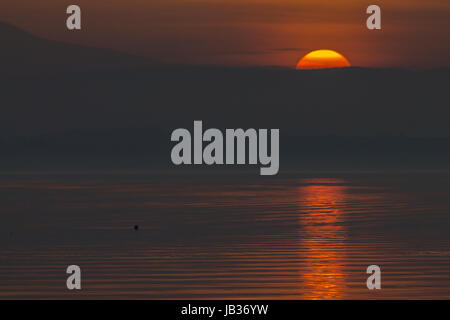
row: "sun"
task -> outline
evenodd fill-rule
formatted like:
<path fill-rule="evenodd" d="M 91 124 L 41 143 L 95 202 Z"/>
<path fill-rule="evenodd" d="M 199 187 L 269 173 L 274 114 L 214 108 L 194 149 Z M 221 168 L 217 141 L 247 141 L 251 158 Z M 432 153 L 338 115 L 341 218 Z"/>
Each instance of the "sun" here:
<path fill-rule="evenodd" d="M 335 51 L 331 50 L 317 50 L 309 53 L 302 58 L 298 63 L 296 69 L 312 69 L 335 68 L 349 67 L 351 66 L 348 60 L 341 54 Z"/>

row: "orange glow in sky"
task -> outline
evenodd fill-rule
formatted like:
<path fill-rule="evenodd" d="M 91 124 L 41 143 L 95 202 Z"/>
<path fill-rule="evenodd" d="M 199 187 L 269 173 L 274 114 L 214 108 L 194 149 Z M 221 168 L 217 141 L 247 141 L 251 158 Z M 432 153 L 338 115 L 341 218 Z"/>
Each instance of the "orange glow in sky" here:
<path fill-rule="evenodd" d="M 394 0 L 382 3 L 382 30 L 368 30 L 366 26 L 366 4 L 358 0 L 182 0 L 77 0 L 76 4 L 82 8 L 82 29 L 76 32 L 68 32 L 65 22 L 68 2 L 51 0 L 16 0 L 12 1 L 0 1 L 0 21 L 16 26 L 42 38 L 110 49 L 145 57 L 159 63 L 256 66 L 281 66 L 294 68 L 302 56 L 315 49 L 330 48 L 351 57 L 351 65 L 365 67 L 390 67 L 423 68 L 450 66 L 450 29 L 448 25 L 450 14 L 450 2 L 441 0 Z"/>

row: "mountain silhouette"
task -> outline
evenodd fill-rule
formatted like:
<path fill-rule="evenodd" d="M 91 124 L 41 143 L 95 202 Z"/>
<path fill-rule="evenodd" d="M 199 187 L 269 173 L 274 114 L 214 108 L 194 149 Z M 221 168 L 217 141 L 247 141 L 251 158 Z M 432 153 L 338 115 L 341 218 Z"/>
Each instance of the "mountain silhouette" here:
<path fill-rule="evenodd" d="M 0 56 L 0 86 L 2 90 L 2 114 L 0 118 L 0 147 L 2 159 L 13 165 L 22 162 L 54 164 L 58 157 L 66 157 L 70 163 L 78 163 L 78 157 L 86 157 L 88 167 L 92 158 L 96 158 L 100 167 L 107 162 L 112 164 L 125 158 L 132 167 L 138 161 L 146 165 L 162 159 L 161 163 L 167 165 L 171 147 L 170 134 L 176 127 L 192 130 L 193 120 L 202 120 L 205 128 L 280 128 L 280 145 L 283 163 L 291 163 L 293 168 L 309 159 L 312 164 L 323 162 L 325 168 L 340 161 L 353 167 L 357 163 L 384 163 L 388 165 L 395 160 L 401 167 L 411 160 L 414 164 L 427 163 L 431 166 L 450 163 L 450 115 L 448 87 L 450 76 L 450 68 L 421 71 L 390 69 L 349 68 L 300 71 L 282 68 L 258 68 L 203 66 L 174 66 L 151 64 L 148 60 L 112 51 L 41 39 L 7 24 L 0 23 L 0 35 L 4 44 Z"/>
<path fill-rule="evenodd" d="M 422 137 L 450 137 L 448 122 L 450 116 L 448 86 L 450 79 L 449 69 L 425 71 L 413 71 L 357 68 L 302 71 L 285 69 L 176 66 L 144 66 L 137 68 L 114 68 L 89 70 L 82 72 L 66 71 L 50 76 L 48 70 L 31 77 L 21 77 L 16 72 L 13 78 L 2 73 L 0 77 L 3 111 L 0 120 L 0 136 L 37 135 L 67 131 L 101 130 L 119 128 L 150 128 L 167 131 L 182 127 L 191 128 L 194 120 L 203 120 L 205 127 L 226 128 L 279 128 L 284 136 L 393 136 L 400 135 Z"/>
<path fill-rule="evenodd" d="M 127 68 L 145 65 L 150 63 L 147 59 L 126 54 L 107 49 L 96 48 L 61 42 L 43 39 L 33 35 L 7 23 L 0 22 L 0 39 L 2 39 L 2 48 L 0 51 L 0 68 L 3 73 L 17 75 L 43 73 L 49 74 L 57 72 L 78 71 L 90 71 L 94 70 Z"/>

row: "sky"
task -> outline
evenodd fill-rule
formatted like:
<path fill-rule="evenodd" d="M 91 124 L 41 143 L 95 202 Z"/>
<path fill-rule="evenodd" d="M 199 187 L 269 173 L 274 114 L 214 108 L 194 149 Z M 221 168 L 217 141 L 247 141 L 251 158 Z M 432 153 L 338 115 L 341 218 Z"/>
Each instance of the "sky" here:
<path fill-rule="evenodd" d="M 373 1 L 349 0 L 88 0 L 16 0 L 0 2 L 0 21 L 7 22 L 44 38 L 118 50 L 146 57 L 161 63 L 253 66 L 281 66 L 294 68 L 301 57 L 311 51 L 319 49 L 331 49 L 342 53 L 353 66 L 374 67 L 396 67 L 414 69 L 425 69 L 450 65 L 450 1 L 436 0 L 406 0 Z M 66 6 L 76 4 L 82 8 L 82 31 L 68 31 L 65 26 Z M 378 4 L 382 10 L 382 31 L 367 30 L 365 9 L 372 4 Z"/>

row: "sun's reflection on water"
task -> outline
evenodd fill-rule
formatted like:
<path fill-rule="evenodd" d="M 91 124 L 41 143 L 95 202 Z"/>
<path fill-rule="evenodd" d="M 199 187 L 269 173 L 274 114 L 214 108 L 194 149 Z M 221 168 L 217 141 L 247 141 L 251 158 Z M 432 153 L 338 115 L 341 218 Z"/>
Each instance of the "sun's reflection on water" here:
<path fill-rule="evenodd" d="M 343 298 L 343 290 L 345 286 L 345 276 L 343 263 L 345 259 L 345 249 L 347 236 L 345 227 L 341 224 L 345 219 L 342 208 L 345 203 L 346 187 L 341 180 L 315 179 L 300 187 L 300 198 L 299 202 L 300 208 L 301 237 L 300 250 L 301 259 L 304 264 L 301 270 L 302 288 L 302 299 L 338 299 Z"/>

